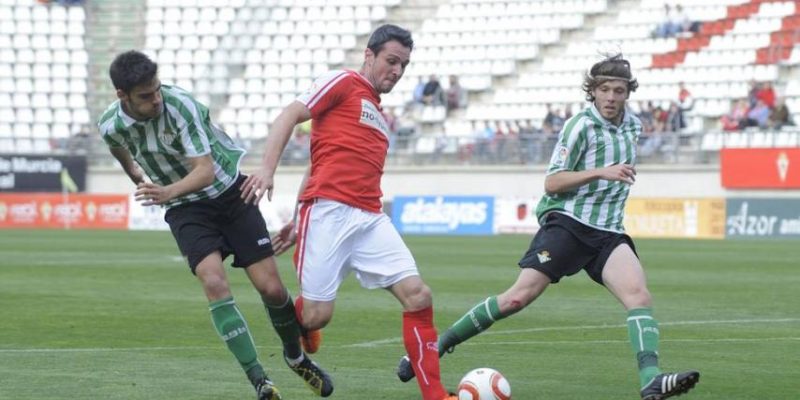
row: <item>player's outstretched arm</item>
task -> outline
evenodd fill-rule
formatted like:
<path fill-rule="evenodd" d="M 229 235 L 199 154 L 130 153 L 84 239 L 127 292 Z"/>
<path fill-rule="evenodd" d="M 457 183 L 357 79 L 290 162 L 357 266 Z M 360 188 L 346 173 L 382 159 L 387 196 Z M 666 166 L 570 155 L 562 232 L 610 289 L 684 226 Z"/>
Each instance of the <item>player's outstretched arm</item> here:
<path fill-rule="evenodd" d="M 618 164 L 603 168 L 578 171 L 561 171 L 545 177 L 545 192 L 552 194 L 563 193 L 573 191 L 579 187 L 600 179 L 615 181 L 622 181 L 632 185 L 635 181 L 636 170 L 634 166 L 629 164 Z"/>
<path fill-rule="evenodd" d="M 109 147 L 110 152 L 122 167 L 124 171 L 135 185 L 139 185 L 140 183 L 144 183 L 144 176 L 140 168 L 136 165 L 130 152 L 125 147 L 118 147 Z"/>
<path fill-rule="evenodd" d="M 298 101 L 294 101 L 284 109 L 273 122 L 265 145 L 266 149 L 263 158 L 261 170 L 248 176 L 241 187 L 241 196 L 246 203 L 250 202 L 257 204 L 266 193 L 268 200 L 271 200 L 274 186 L 274 174 L 282 154 L 294 130 L 295 125 L 306 121 L 311 118 L 310 112 L 304 104 Z"/>
<path fill-rule="evenodd" d="M 135 200 L 144 202 L 141 205 L 147 206 L 164 204 L 171 200 L 186 194 L 196 192 L 214 183 L 215 176 L 213 158 L 209 155 L 205 155 L 200 157 L 194 157 L 189 159 L 192 167 L 191 171 L 181 179 L 167 186 L 163 186 L 153 183 L 144 182 L 137 185 L 137 189 L 135 193 Z"/>

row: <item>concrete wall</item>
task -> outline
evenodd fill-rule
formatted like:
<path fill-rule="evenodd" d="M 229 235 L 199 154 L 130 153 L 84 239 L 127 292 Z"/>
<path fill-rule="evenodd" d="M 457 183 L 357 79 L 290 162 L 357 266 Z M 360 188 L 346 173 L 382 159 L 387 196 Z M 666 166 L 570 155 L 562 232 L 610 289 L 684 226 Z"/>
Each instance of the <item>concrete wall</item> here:
<path fill-rule="evenodd" d="M 422 195 L 484 195 L 526 197 L 539 196 L 543 193 L 544 181 L 544 167 L 486 167 L 464 166 L 432 167 L 400 167 L 388 166 L 383 179 L 384 199 L 390 199 L 397 195 L 417 194 Z M 728 191 L 720 186 L 719 171 L 717 165 L 709 166 L 643 165 L 638 168 L 637 182 L 632 189 L 631 197 L 770 197 L 774 198 L 791 197 L 800 197 L 800 191 Z M 99 167 L 90 169 L 87 179 L 87 191 L 91 193 L 128 193 L 134 188 L 125 174 L 119 168 Z M 285 167 L 279 169 L 276 179 L 275 194 L 283 196 L 296 194 L 304 169 L 297 167 Z M 253 168 L 246 168 L 244 172 L 254 172 Z"/>

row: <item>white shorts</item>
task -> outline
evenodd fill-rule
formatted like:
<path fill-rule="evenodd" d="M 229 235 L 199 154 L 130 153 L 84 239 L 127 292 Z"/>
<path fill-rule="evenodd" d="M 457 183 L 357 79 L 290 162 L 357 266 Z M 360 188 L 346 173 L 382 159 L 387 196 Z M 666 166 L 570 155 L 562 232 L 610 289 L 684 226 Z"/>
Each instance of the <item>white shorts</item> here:
<path fill-rule="evenodd" d="M 412 255 L 388 217 L 383 213 L 374 213 L 331 200 L 318 199 L 303 203 L 300 208 L 297 239 L 294 259 L 302 296 L 307 299 L 317 301 L 331 301 L 335 299 L 339 287 L 350 271 L 354 271 L 362 287 L 369 289 L 386 288 L 407 277 L 418 275 L 417 267 Z"/>

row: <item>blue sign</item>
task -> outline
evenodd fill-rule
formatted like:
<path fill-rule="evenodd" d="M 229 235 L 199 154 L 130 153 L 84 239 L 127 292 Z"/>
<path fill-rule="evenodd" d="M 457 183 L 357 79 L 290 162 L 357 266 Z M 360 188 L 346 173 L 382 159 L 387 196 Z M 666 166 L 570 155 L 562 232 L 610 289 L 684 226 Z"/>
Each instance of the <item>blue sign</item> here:
<path fill-rule="evenodd" d="M 726 238 L 742 237 L 761 238 L 800 238 L 800 199 L 787 199 L 733 198 L 727 200 L 726 211 L 727 215 L 726 228 Z"/>
<path fill-rule="evenodd" d="M 494 233 L 494 197 L 488 196 L 398 196 L 393 199 L 392 214 L 392 222 L 401 234 L 422 234 L 463 235 L 490 235 Z"/>

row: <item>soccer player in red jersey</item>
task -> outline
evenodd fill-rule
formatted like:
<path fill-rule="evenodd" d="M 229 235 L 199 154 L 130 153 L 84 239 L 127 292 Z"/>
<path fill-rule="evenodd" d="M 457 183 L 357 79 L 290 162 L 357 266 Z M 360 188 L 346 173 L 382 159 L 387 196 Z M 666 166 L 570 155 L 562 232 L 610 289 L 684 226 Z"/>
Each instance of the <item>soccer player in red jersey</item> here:
<path fill-rule="evenodd" d="M 274 120 L 267 140 L 262 169 L 246 179 L 242 186 L 242 197 L 247 201 L 258 202 L 262 196 L 271 197 L 274 186 L 274 172 L 295 125 L 311 119 L 311 164 L 301 184 L 296 219 L 283 228 L 272 244 L 278 254 L 297 243 L 294 257 L 301 290 L 296 306 L 303 327 L 310 332 L 318 331 L 331 320 L 337 291 L 346 276 L 353 271 L 363 287 L 388 289 L 403 306 L 403 338 L 424 400 L 456 399 L 441 385 L 436 332 L 434 328 L 431 291 L 421 278 L 413 257 L 388 217 L 382 211 L 380 183 L 389 145 L 389 129 L 381 112 L 380 95 L 391 91 L 409 65 L 413 42 L 410 31 L 387 23 L 374 31 L 364 52 L 364 61 L 359 71 L 344 70 L 332 71 L 321 76 Z"/>

